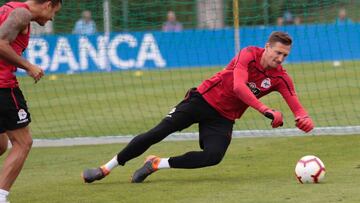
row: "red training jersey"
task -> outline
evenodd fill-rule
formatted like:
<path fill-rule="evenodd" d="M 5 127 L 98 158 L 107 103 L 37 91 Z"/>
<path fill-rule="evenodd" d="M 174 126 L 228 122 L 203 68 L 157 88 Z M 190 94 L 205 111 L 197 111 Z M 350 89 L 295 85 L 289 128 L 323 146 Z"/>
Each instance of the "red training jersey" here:
<path fill-rule="evenodd" d="M 308 115 L 300 103 L 296 94 L 292 80 L 283 67 L 280 65 L 276 68 L 264 69 L 260 64 L 260 60 L 264 52 L 264 48 L 250 46 L 243 49 L 233 58 L 226 68 L 216 74 L 212 77 L 204 81 L 197 87 L 198 91 L 202 94 L 205 100 L 222 115 L 230 120 L 234 120 L 241 117 L 247 108 L 250 106 L 261 112 L 264 105 L 257 99 L 274 91 L 278 91 L 285 100 L 293 113 L 295 117 Z"/>
<path fill-rule="evenodd" d="M 18 68 L 13 65 L 8 63 L 4 60 L 0 58 L 0 88 L 11 88 L 18 87 L 18 82 L 16 78 L 15 73 L 17 69 Z M 19 33 L 15 40 L 9 45 L 15 50 L 15 51 L 20 57 L 24 51 L 27 47 L 29 42 L 30 34 L 30 24 L 29 24 L 27 33 L 25 34 Z M 7 18 L 12 11 L 17 8 L 24 8 L 29 9 L 28 5 L 24 3 L 20 2 L 9 2 L 0 7 L 0 26 L 4 23 Z"/>

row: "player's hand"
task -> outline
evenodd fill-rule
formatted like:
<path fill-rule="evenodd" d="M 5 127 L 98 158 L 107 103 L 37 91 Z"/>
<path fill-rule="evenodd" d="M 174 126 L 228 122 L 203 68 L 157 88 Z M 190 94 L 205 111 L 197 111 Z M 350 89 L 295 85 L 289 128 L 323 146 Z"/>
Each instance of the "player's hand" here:
<path fill-rule="evenodd" d="M 35 65 L 30 65 L 32 66 L 28 67 L 27 71 L 26 69 L 27 74 L 35 80 L 35 83 L 39 81 L 42 77 L 43 75 L 44 77 L 44 71 L 39 67 Z"/>
<path fill-rule="evenodd" d="M 307 133 L 308 132 L 309 132 L 314 128 L 314 124 L 312 120 L 309 116 L 303 116 L 301 117 L 296 117 L 295 122 L 296 120 L 296 127 L 303 131 Z"/>
<path fill-rule="evenodd" d="M 272 109 L 267 109 L 264 113 L 263 112 L 264 116 L 272 120 L 271 124 L 273 128 L 277 128 L 278 127 L 283 126 L 283 116 L 281 112 L 279 111 L 277 111 Z"/>

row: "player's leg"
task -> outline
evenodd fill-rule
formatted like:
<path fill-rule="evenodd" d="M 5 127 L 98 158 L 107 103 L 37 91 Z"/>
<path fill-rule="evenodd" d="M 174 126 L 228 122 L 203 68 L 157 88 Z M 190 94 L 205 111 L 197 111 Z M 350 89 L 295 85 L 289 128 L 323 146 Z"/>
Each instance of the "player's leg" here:
<path fill-rule="evenodd" d="M 6 151 L 8 147 L 8 139 L 6 133 L 4 131 L 0 131 L 3 133 L 0 133 L 0 156 L 4 154 Z M 0 189 L 0 202 L 8 202 L 7 199 L 7 197 L 9 193 L 7 190 L 4 190 Z"/>
<path fill-rule="evenodd" d="M 28 155 L 32 145 L 32 140 L 30 132 L 28 125 L 31 121 L 30 114 L 27 109 L 26 101 L 25 100 L 20 89 L 18 88 L 5 88 L 0 90 L 0 106 L 3 108 L 0 108 L 0 127 L 6 134 L 12 145 L 12 147 L 4 161 L 0 173 L 0 201 L 6 201 L 10 189 L 19 174 Z M 5 142 L 5 138 L 2 138 L 3 145 L 4 149 L 6 146 Z"/>
<path fill-rule="evenodd" d="M 170 158 L 169 161 L 171 168 L 183 168 L 188 169 L 195 168 L 199 168 L 216 165 L 216 164 L 220 163 L 225 154 L 228 147 L 231 141 L 233 122 L 225 119 L 202 122 L 199 124 L 200 140 L 200 147 L 204 150 L 200 151 L 191 151 L 184 154 L 180 156 Z"/>
<path fill-rule="evenodd" d="M 201 120 L 199 124 L 199 130 L 203 151 L 196 151 L 188 152 L 180 156 L 168 158 L 159 158 L 155 156 L 151 156 L 147 158 L 144 165 L 133 174 L 132 182 L 143 182 L 146 177 L 159 169 L 170 168 L 199 168 L 218 164 L 222 159 L 231 140 L 232 129 L 234 122 L 223 117 L 210 106 L 202 101 L 201 95 L 198 99 L 199 103 L 197 111 L 198 112 L 197 119 Z"/>
<path fill-rule="evenodd" d="M 204 149 L 201 151 L 191 151 L 184 154 L 180 156 L 174 157 L 169 158 L 169 164 L 171 168 L 177 168 L 190 169 L 206 167 L 216 165 L 221 162 L 225 154 L 231 139 L 217 135 L 213 135 L 206 135 L 207 137 L 203 139 Z"/>
<path fill-rule="evenodd" d="M 30 132 L 28 127 L 24 127 L 19 129 L 13 130 L 7 130 L 7 134 L 12 145 L 12 147 L 10 151 L 3 164 L 0 174 L 0 189 L 2 190 L 9 191 L 12 185 L 15 181 L 20 172 L 32 146 L 32 140 Z"/>
<path fill-rule="evenodd" d="M 147 132 L 139 135 L 135 137 L 129 142 L 127 146 L 108 162 L 104 165 L 98 168 L 87 169 L 83 171 L 82 176 L 86 183 L 90 183 L 96 180 L 100 180 L 110 173 L 110 171 L 119 165 L 125 165 L 126 162 L 142 154 L 150 147 L 154 144 L 159 142 L 165 138 L 170 134 L 188 127 L 195 122 L 194 117 L 192 114 L 194 111 L 193 106 L 191 101 L 187 98 L 180 103 L 156 126 Z"/>
<path fill-rule="evenodd" d="M 8 138 L 5 132 L 0 130 L 0 156 L 4 154 L 6 151 L 8 147 Z"/>
<path fill-rule="evenodd" d="M 228 123 L 230 125 L 225 125 L 228 133 L 221 133 L 214 131 L 209 131 L 210 128 L 206 127 L 200 128 L 201 136 L 203 136 L 202 141 L 203 151 L 191 151 L 179 156 L 167 158 L 161 158 L 154 156 L 148 156 L 143 166 L 135 172 L 132 178 L 132 182 L 137 183 L 143 182 L 149 175 L 156 171 L 160 169 L 171 168 L 181 168 L 188 169 L 199 168 L 216 165 L 221 161 L 224 156 L 229 145 L 231 140 L 232 124 Z"/>
<path fill-rule="evenodd" d="M 8 147 L 8 138 L 6 134 L 5 123 L 4 121 L 7 120 L 5 116 L 5 111 L 0 111 L 0 156 L 4 154 L 6 151 Z M 0 90 L 0 106 L 6 106 L 5 100 L 4 97 L 6 97 L 5 92 Z"/>
<path fill-rule="evenodd" d="M 117 156 L 117 160 L 120 165 L 125 165 L 126 162 L 142 154 L 149 148 L 154 144 L 159 142 L 165 138 L 170 134 L 174 132 L 179 131 L 192 124 L 194 122 L 187 122 L 191 120 L 191 119 L 187 114 L 181 113 L 182 115 L 177 114 L 177 116 L 182 117 L 186 124 L 181 127 L 172 122 L 167 119 L 165 119 L 155 127 L 149 131 L 145 133 L 139 135 L 133 138 L 127 146 L 123 150 L 119 152 Z"/>
<path fill-rule="evenodd" d="M 170 122 L 166 119 L 164 119 L 156 126 L 152 129 L 145 133 L 139 135 L 133 138 L 124 149 L 119 152 L 114 158 L 104 165 L 98 168 L 87 169 L 83 171 L 82 176 L 86 183 L 90 183 L 96 180 L 100 180 L 110 173 L 113 169 L 119 165 L 125 165 L 126 162 L 142 154 L 152 145 L 159 142 L 172 133 L 180 129 L 179 127 Z"/>
<path fill-rule="evenodd" d="M 117 160 L 120 165 L 124 165 L 127 161 L 132 159 L 142 154 L 152 145 L 159 142 L 165 138 L 170 134 L 177 131 L 180 131 L 188 127 L 194 123 L 198 122 L 197 116 L 200 112 L 198 106 L 198 99 L 195 93 L 195 89 L 190 89 L 185 96 L 185 99 L 179 103 L 176 107 L 171 110 L 168 115 L 164 118 L 160 124 L 146 133 L 136 136 L 122 151 L 117 154 Z"/>
<path fill-rule="evenodd" d="M 203 151 L 191 151 L 184 154 L 180 156 L 174 157 L 169 158 L 169 164 L 171 168 L 198 168 L 215 165 L 219 163 L 222 159 L 231 141 L 232 131 L 234 122 L 223 117 L 213 108 L 205 102 L 202 106 L 201 111 L 201 115 L 199 125 L 199 137 L 200 147 Z"/>

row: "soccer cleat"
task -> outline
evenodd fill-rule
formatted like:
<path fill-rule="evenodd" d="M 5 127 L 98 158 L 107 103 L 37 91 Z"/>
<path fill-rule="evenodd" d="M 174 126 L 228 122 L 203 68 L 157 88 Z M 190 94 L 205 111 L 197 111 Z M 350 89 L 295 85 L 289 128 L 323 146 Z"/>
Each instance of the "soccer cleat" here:
<path fill-rule="evenodd" d="M 82 174 L 82 177 L 85 183 L 91 183 L 95 181 L 96 180 L 100 180 L 104 178 L 104 177 L 110 173 L 105 167 L 98 167 L 100 168 L 85 169 Z"/>
<path fill-rule="evenodd" d="M 132 177 L 131 182 L 134 183 L 140 183 L 144 181 L 149 175 L 158 170 L 158 165 L 160 161 L 160 158 L 156 156 L 152 155 L 150 156 L 148 156 L 145 161 L 143 166 L 136 171 L 135 172 Z"/>

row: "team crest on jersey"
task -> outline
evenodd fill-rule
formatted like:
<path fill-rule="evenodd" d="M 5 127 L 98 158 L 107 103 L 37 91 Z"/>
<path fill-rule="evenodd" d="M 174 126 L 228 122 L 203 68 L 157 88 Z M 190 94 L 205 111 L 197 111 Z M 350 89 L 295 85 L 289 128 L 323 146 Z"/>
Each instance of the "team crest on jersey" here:
<path fill-rule="evenodd" d="M 271 82 L 270 78 L 267 78 L 263 80 L 261 84 L 261 87 L 266 89 L 270 87 L 271 86 Z"/>

